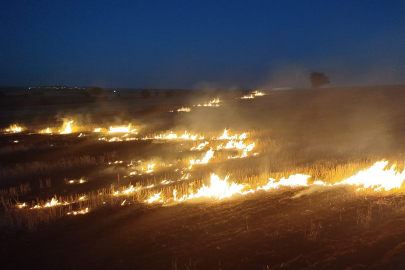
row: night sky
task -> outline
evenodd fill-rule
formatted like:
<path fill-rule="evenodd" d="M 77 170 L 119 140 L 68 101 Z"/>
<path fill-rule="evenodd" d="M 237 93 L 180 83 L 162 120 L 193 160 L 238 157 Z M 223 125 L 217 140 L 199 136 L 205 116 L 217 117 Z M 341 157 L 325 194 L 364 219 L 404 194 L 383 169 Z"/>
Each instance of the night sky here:
<path fill-rule="evenodd" d="M 323 72 L 330 77 L 332 86 L 339 86 L 405 83 L 405 1 L 388 0 L 384 1 L 219 1 L 91 1 L 57 0 L 43 1 L 5 0 L 0 2 L 0 86 L 38 86 L 49 85 L 154 88 L 235 88 L 244 89 L 260 87 L 309 87 L 308 75 L 311 71 Z"/>

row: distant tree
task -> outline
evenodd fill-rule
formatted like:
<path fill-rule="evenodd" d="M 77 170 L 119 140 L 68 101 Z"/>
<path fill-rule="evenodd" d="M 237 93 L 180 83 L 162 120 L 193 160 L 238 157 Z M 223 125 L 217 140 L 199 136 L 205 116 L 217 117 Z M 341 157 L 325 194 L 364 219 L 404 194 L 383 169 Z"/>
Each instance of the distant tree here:
<path fill-rule="evenodd" d="M 311 82 L 313 88 L 318 88 L 326 84 L 330 83 L 329 77 L 324 74 L 325 73 L 312 72 L 309 78 Z"/>
<path fill-rule="evenodd" d="M 104 90 L 103 88 L 97 87 L 93 87 L 91 88 L 90 88 L 89 92 L 94 95 L 99 95 L 103 94 Z"/>
<path fill-rule="evenodd" d="M 141 91 L 141 95 L 143 98 L 147 98 L 150 97 L 151 94 L 149 90 L 144 89 L 144 90 Z"/>
<path fill-rule="evenodd" d="M 159 91 L 155 91 L 154 93 L 155 97 L 157 97 L 161 94 L 160 93 Z"/>
<path fill-rule="evenodd" d="M 168 90 L 164 92 L 165 94 L 165 96 L 166 98 L 171 97 L 174 95 L 174 91 L 172 90 Z"/>

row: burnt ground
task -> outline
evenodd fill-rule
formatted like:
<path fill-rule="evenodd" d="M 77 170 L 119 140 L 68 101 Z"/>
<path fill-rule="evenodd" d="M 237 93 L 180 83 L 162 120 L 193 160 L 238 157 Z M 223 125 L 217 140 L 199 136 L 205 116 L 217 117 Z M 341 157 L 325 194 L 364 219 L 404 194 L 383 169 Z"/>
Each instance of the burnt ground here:
<path fill-rule="evenodd" d="M 241 196 L 220 202 L 198 201 L 163 207 L 156 205 L 134 205 L 121 208 L 110 207 L 78 217 L 62 219 L 53 224 L 44 226 L 33 232 L 20 232 L 16 234 L 1 235 L 1 269 L 403 269 L 405 262 L 404 256 L 405 234 L 404 201 L 400 195 L 381 196 L 371 195 L 356 195 L 351 191 L 341 187 L 317 190 L 311 194 L 297 197 L 305 188 L 287 189 Z"/>

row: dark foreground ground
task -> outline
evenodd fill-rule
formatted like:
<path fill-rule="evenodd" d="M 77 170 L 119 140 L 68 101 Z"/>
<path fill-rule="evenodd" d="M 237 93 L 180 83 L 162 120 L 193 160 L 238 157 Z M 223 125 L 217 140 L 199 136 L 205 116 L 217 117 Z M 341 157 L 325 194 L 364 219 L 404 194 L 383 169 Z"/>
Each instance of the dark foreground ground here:
<path fill-rule="evenodd" d="M 340 186 L 316 191 L 300 196 L 308 188 L 289 189 L 259 193 L 230 199 L 222 202 L 193 202 L 166 207 L 143 205 L 102 209 L 84 216 L 63 219 L 49 226 L 45 226 L 34 232 L 1 235 L 1 269 L 404 269 L 405 235 L 405 202 L 400 195 L 391 196 L 357 194 Z"/>

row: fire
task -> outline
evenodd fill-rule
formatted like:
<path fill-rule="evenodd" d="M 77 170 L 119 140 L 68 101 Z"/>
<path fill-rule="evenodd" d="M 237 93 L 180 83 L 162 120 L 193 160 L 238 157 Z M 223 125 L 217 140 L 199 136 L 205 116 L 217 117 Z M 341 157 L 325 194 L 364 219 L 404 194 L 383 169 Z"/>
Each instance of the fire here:
<path fill-rule="evenodd" d="M 214 156 L 214 152 L 211 147 L 211 149 L 207 151 L 206 155 L 200 160 L 199 158 L 198 160 L 192 159 L 190 160 L 190 164 L 189 169 L 191 169 L 193 165 L 200 164 L 207 164 L 212 157 Z"/>
<path fill-rule="evenodd" d="M 59 202 L 58 204 L 58 200 L 54 198 L 52 198 L 51 202 L 47 202 L 44 207 L 50 207 L 60 204 Z"/>
<path fill-rule="evenodd" d="M 172 131 L 168 132 L 170 133 L 156 135 L 153 137 L 146 136 L 146 137 L 142 139 L 146 140 L 150 139 L 163 140 L 173 140 L 177 139 L 190 140 L 195 140 L 199 139 L 200 140 L 204 139 L 204 137 L 197 134 L 191 134 L 186 131 L 182 135 L 178 135 Z"/>
<path fill-rule="evenodd" d="M 5 129 L 5 132 L 12 133 L 18 133 L 22 131 L 23 129 L 22 127 L 15 124 L 13 125 L 12 125 L 7 129 Z"/>
<path fill-rule="evenodd" d="M 240 135 L 236 134 L 232 136 L 228 135 L 228 130 L 226 128 L 221 136 L 216 139 L 221 140 L 228 140 L 227 144 L 225 145 L 222 144 L 217 146 L 217 150 L 224 149 L 235 149 L 242 150 L 244 151 L 240 154 L 236 156 L 231 156 L 227 158 L 230 158 L 228 159 L 248 157 L 248 152 L 252 151 L 255 146 L 255 142 L 247 145 L 243 140 L 247 139 L 247 134 L 249 134 L 245 132 Z"/>
<path fill-rule="evenodd" d="M 264 96 L 265 94 L 261 92 L 256 90 L 256 91 L 251 92 L 255 95 L 253 96 Z"/>
<path fill-rule="evenodd" d="M 188 107 L 183 107 L 177 110 L 179 112 L 189 112 L 192 110 Z"/>
<path fill-rule="evenodd" d="M 96 128 L 95 127 L 94 132 L 101 132 L 101 128 Z"/>
<path fill-rule="evenodd" d="M 250 95 L 245 95 L 239 99 L 253 99 L 254 97 L 254 95 L 252 94 L 248 94 Z"/>
<path fill-rule="evenodd" d="M 114 127 L 110 126 L 110 128 L 108 132 L 109 133 L 120 133 L 129 132 L 131 131 L 130 126 L 131 128 L 131 124 L 130 123 L 127 127 L 125 126 Z"/>
<path fill-rule="evenodd" d="M 17 205 L 20 209 L 26 207 L 27 206 L 25 202 L 23 204 L 19 204 Z"/>
<path fill-rule="evenodd" d="M 359 172 L 343 181 L 337 184 L 343 184 L 359 186 L 363 186 L 363 188 L 371 188 L 377 191 L 397 189 L 401 187 L 405 178 L 405 169 L 401 174 L 395 169 L 396 165 L 395 164 L 389 169 L 383 170 L 387 167 L 388 161 L 379 161 L 367 169 Z"/>
<path fill-rule="evenodd" d="M 228 130 L 226 129 L 225 128 L 223 134 L 219 137 L 216 139 L 221 140 L 238 140 L 236 139 L 242 140 L 247 138 L 247 133 L 244 133 L 240 135 L 236 134 L 233 136 L 229 136 L 228 134 Z"/>
<path fill-rule="evenodd" d="M 251 143 L 253 144 L 248 145 L 244 148 L 242 153 L 241 158 L 246 157 L 248 156 L 248 152 L 252 151 L 255 145 L 255 143 Z"/>
<path fill-rule="evenodd" d="M 207 142 L 202 143 L 195 147 L 193 147 L 189 150 L 202 150 L 205 146 L 209 144 L 209 142 L 205 141 Z"/>
<path fill-rule="evenodd" d="M 266 190 L 279 188 L 281 186 L 288 186 L 292 187 L 303 186 L 308 186 L 307 181 L 311 176 L 310 175 L 296 174 L 288 177 L 289 178 L 283 178 L 279 180 L 281 181 L 275 182 L 275 179 L 271 178 L 268 180 L 270 180 L 265 186 L 257 188 L 260 189 Z"/>
<path fill-rule="evenodd" d="M 174 201 L 183 201 L 201 197 L 214 198 L 219 200 L 230 197 L 235 194 L 240 194 L 244 195 L 249 193 L 253 193 L 259 190 L 263 190 L 276 189 L 282 186 L 288 186 L 292 187 L 303 186 L 308 186 L 307 181 L 310 176 L 300 174 L 292 175 L 287 178 L 283 178 L 279 181 L 275 183 L 275 179 L 270 178 L 268 183 L 264 187 L 259 187 L 255 190 L 250 188 L 247 184 L 239 184 L 229 181 L 229 176 L 226 176 L 224 180 L 221 180 L 216 174 L 211 174 L 210 183 L 207 187 L 205 184 L 195 193 L 192 193 L 188 195 L 184 195 L 180 198 L 177 198 L 177 190 L 174 188 L 173 193 Z"/>
<path fill-rule="evenodd" d="M 150 173 L 154 171 L 153 170 L 156 164 L 148 164 L 147 170 L 146 173 Z"/>
<path fill-rule="evenodd" d="M 218 107 L 220 102 L 219 98 L 215 98 L 212 101 L 206 102 L 202 105 L 200 104 L 197 105 L 197 107 L 205 106 L 203 107 Z"/>
<path fill-rule="evenodd" d="M 135 187 L 132 185 L 129 186 L 129 187 L 121 192 L 123 194 L 130 194 L 134 192 L 139 191 L 140 189 L 139 187 Z"/>
<path fill-rule="evenodd" d="M 144 202 L 152 203 L 158 201 L 160 198 L 161 192 L 157 193 L 156 193 L 147 200 Z M 163 202 L 161 199 L 160 202 Z"/>
<path fill-rule="evenodd" d="M 186 130 L 185 133 L 179 137 L 180 139 L 191 140 L 196 140 L 198 136 L 199 135 L 192 135 L 188 133 L 187 132 Z"/>
<path fill-rule="evenodd" d="M 216 198 L 220 200 L 231 196 L 237 193 L 242 193 L 242 190 L 246 187 L 245 185 L 233 183 L 228 181 L 229 176 L 226 176 L 224 180 L 221 180 L 218 175 L 212 174 L 211 177 L 210 182 L 210 186 L 205 186 L 203 183 L 203 187 L 198 190 L 196 194 L 191 194 L 188 198 L 208 197 L 212 197 Z"/>
<path fill-rule="evenodd" d="M 59 132 L 61 133 L 59 134 L 70 134 L 72 131 L 72 129 L 70 125 L 73 123 L 73 120 L 70 121 L 63 124 L 66 126 L 64 130 Z"/>
<path fill-rule="evenodd" d="M 40 131 L 40 133 L 45 134 L 52 134 L 52 133 L 49 127 L 48 128 Z"/>
<path fill-rule="evenodd" d="M 261 92 L 256 90 L 255 92 L 254 90 L 251 94 L 245 95 L 239 99 L 252 99 L 259 96 L 264 96 L 265 94 Z"/>

